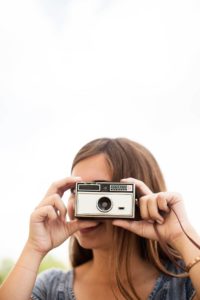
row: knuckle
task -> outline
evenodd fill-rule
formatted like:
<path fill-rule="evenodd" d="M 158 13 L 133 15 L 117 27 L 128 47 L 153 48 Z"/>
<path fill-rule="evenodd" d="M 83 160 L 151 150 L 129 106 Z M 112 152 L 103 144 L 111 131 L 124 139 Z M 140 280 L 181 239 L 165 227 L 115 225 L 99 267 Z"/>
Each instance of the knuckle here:
<path fill-rule="evenodd" d="M 164 199 L 165 193 L 163 192 L 159 192 L 161 193 L 156 194 L 156 199 L 158 202 L 162 202 L 166 199 Z"/>
<path fill-rule="evenodd" d="M 55 193 L 51 196 L 52 200 L 56 201 L 60 200 L 60 196 L 56 193 Z"/>
<path fill-rule="evenodd" d="M 55 211 L 52 205 L 47 205 L 43 207 L 46 211 L 50 212 Z"/>
<path fill-rule="evenodd" d="M 177 192 L 173 192 L 175 193 L 172 193 L 174 197 L 182 199 L 182 194 Z"/>
<path fill-rule="evenodd" d="M 139 188 L 140 186 L 142 188 L 144 186 L 144 182 L 140 180 L 137 180 L 137 184 Z"/>
<path fill-rule="evenodd" d="M 143 205 L 147 203 L 147 199 L 144 195 L 143 197 L 140 197 L 139 200 L 140 205 Z"/>
<path fill-rule="evenodd" d="M 152 208 L 156 206 L 156 199 L 153 197 L 149 197 L 151 198 L 148 198 L 147 204 L 148 208 Z"/>
<path fill-rule="evenodd" d="M 53 189 L 56 189 L 58 184 L 57 181 L 54 181 L 51 185 L 50 187 Z"/>
<path fill-rule="evenodd" d="M 151 196 L 148 200 L 148 204 L 150 205 L 154 204 L 156 199 L 152 197 Z"/>

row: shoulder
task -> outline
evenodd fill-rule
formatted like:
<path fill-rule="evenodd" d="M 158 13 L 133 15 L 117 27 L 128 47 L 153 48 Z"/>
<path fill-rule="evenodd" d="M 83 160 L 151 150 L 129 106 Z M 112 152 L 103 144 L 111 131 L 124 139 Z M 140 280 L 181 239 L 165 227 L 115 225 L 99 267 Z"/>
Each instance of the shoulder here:
<path fill-rule="evenodd" d="M 48 299 L 48 300 L 52 299 L 56 299 L 57 295 L 59 291 L 63 291 L 64 289 L 71 294 L 73 282 L 73 270 L 67 271 L 69 272 L 64 272 L 63 270 L 55 269 L 50 269 L 48 270 L 43 272 L 38 275 L 32 292 L 32 296 L 31 299 L 35 300 L 39 299 L 43 300 Z M 74 298 L 69 297 L 65 298 L 70 300 Z"/>
<path fill-rule="evenodd" d="M 157 281 L 153 291 L 152 292 L 149 298 L 149 300 L 156 300 L 161 299 L 166 300 L 177 299 L 188 300 L 192 300 L 195 294 L 195 291 L 190 278 L 188 277 L 183 277 L 183 278 L 162 274 L 161 274 Z M 176 274 L 179 274 L 183 272 L 181 269 L 177 269 L 177 268 L 173 263 L 169 262 L 166 263 L 167 270 Z M 182 265 L 182 262 L 178 262 L 178 263 Z"/>

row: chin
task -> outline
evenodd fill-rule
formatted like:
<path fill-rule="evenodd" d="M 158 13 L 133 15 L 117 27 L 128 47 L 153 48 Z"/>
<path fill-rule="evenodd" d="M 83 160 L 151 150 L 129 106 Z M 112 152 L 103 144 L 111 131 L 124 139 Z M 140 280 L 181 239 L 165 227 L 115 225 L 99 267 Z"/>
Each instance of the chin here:
<path fill-rule="evenodd" d="M 106 222 L 100 221 L 96 226 L 85 228 L 78 231 L 77 231 L 74 235 L 81 247 L 85 248 L 86 249 L 110 249 L 112 245 L 112 226 L 108 226 L 108 222 Z"/>
<path fill-rule="evenodd" d="M 110 248 L 111 245 L 109 245 L 104 241 L 98 238 L 98 237 L 94 239 L 90 239 L 78 237 L 76 235 L 76 238 L 80 246 L 86 249 L 92 249 L 90 250 L 101 249 Z"/>
<path fill-rule="evenodd" d="M 105 235 L 98 234 L 100 235 L 82 234 L 78 232 L 74 235 L 80 246 L 86 249 L 96 250 L 97 249 L 110 249 L 112 245 L 110 237 L 108 238 L 107 239 Z"/>

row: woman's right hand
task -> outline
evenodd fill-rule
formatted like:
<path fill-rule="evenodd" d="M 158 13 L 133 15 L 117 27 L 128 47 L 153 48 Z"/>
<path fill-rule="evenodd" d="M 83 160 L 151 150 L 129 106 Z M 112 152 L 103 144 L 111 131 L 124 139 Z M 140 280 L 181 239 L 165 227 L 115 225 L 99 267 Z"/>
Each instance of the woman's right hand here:
<path fill-rule="evenodd" d="M 36 251 L 45 256 L 47 252 L 63 243 L 68 237 L 78 230 L 90 226 L 96 225 L 95 221 L 80 221 L 76 219 L 70 221 L 66 221 L 67 210 L 65 205 L 62 200 L 62 197 L 65 191 L 75 186 L 76 182 L 81 181 L 81 177 L 69 177 L 62 180 L 56 182 L 51 185 L 46 194 L 44 198 L 36 208 L 32 214 L 31 213 L 29 235 L 27 245 Z M 69 214 L 72 215 L 73 213 L 73 205 L 68 206 Z"/>

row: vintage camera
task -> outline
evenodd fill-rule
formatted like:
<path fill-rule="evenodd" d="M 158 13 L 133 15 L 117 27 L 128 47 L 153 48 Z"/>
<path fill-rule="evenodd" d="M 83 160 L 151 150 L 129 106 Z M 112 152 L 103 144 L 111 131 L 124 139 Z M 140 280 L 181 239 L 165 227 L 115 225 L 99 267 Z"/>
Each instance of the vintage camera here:
<path fill-rule="evenodd" d="M 135 218 L 135 185 L 131 183 L 107 182 L 81 182 L 76 184 L 76 189 L 75 212 L 75 217 L 82 218 Z"/>

